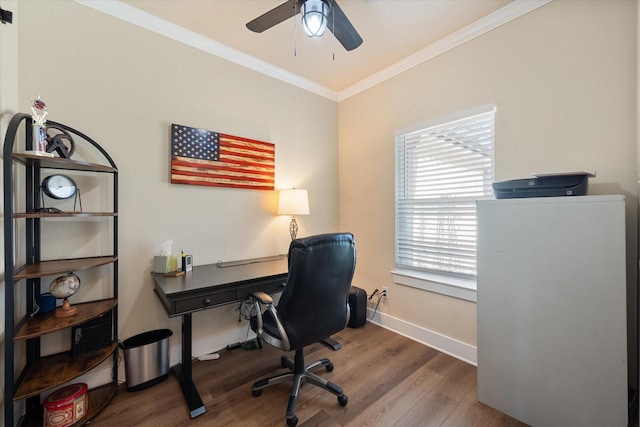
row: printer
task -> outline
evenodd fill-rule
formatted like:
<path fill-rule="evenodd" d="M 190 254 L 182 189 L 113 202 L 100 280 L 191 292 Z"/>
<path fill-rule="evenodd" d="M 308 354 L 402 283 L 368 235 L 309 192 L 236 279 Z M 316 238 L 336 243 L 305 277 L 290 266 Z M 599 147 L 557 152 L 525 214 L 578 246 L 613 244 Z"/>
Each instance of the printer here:
<path fill-rule="evenodd" d="M 589 177 L 595 177 L 595 173 L 585 172 L 568 172 L 568 173 L 534 174 L 532 178 L 511 180 L 493 183 L 492 185 L 494 194 L 497 199 L 539 197 L 568 196 L 579 196 L 587 194 Z"/>

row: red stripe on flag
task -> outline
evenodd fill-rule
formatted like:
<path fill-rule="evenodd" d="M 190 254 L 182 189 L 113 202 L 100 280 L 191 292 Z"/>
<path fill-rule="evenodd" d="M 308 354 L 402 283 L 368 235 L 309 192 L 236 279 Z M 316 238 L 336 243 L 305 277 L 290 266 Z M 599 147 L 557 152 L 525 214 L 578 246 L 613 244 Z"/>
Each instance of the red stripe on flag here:
<path fill-rule="evenodd" d="M 230 179 L 236 179 L 249 180 L 257 182 L 267 182 L 274 183 L 273 177 L 269 175 L 262 175 L 254 173 L 248 173 L 245 171 L 239 170 L 223 169 L 207 170 L 185 167 L 175 167 L 172 172 L 174 175 L 196 176 L 205 177 L 216 177 Z"/>
<path fill-rule="evenodd" d="M 268 184 L 256 183 L 244 181 L 217 179 L 209 179 L 201 177 L 177 176 L 172 175 L 172 183 L 196 185 L 200 185 L 220 187 L 228 187 L 239 188 L 254 189 L 267 190 L 273 188 Z"/>
<path fill-rule="evenodd" d="M 248 167 L 238 167 L 234 162 L 208 162 L 204 163 L 198 162 L 193 162 L 183 158 L 178 158 L 178 160 L 171 160 L 172 168 L 178 167 L 182 167 L 206 170 L 227 170 L 269 176 L 274 177 L 274 167 L 265 167 L 261 165 Z"/>

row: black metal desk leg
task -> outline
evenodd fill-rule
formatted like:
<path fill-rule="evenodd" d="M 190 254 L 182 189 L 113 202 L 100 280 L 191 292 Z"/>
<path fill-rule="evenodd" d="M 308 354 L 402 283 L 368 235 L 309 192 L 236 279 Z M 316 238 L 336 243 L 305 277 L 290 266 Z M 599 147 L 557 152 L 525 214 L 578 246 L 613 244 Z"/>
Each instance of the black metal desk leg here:
<path fill-rule="evenodd" d="M 182 324 L 182 363 L 174 367 L 173 370 L 180 384 L 185 399 L 189 408 L 191 418 L 194 418 L 205 413 L 206 409 L 193 382 L 192 375 L 192 324 L 191 313 L 182 314 L 183 323 Z"/>
<path fill-rule="evenodd" d="M 335 351 L 339 350 L 341 348 L 341 344 L 335 340 L 329 337 L 321 342 L 330 347 Z"/>

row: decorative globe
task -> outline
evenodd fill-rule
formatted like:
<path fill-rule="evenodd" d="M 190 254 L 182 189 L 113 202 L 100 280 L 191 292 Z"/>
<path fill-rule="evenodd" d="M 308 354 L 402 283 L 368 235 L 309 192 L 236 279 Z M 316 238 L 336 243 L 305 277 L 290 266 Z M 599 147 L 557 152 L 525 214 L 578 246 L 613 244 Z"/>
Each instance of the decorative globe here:
<path fill-rule="evenodd" d="M 54 317 L 67 317 L 75 315 L 77 311 L 76 307 L 71 307 L 68 298 L 76 293 L 80 286 L 80 279 L 74 273 L 70 273 L 59 277 L 53 280 L 50 285 L 49 288 L 50 293 L 56 298 L 60 299 L 64 299 L 63 306 L 56 309 L 54 313 Z"/>

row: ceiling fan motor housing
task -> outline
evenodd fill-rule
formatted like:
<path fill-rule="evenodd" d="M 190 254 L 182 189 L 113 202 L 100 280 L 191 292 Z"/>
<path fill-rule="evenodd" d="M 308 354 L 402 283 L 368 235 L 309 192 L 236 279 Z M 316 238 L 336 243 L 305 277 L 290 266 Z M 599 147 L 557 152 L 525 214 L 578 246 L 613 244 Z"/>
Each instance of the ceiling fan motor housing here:
<path fill-rule="evenodd" d="M 330 6 L 327 0 L 303 0 L 301 8 L 302 18 L 302 25 L 305 32 L 309 37 L 319 37 L 323 35 L 327 26 L 327 18 L 329 14 Z"/>

